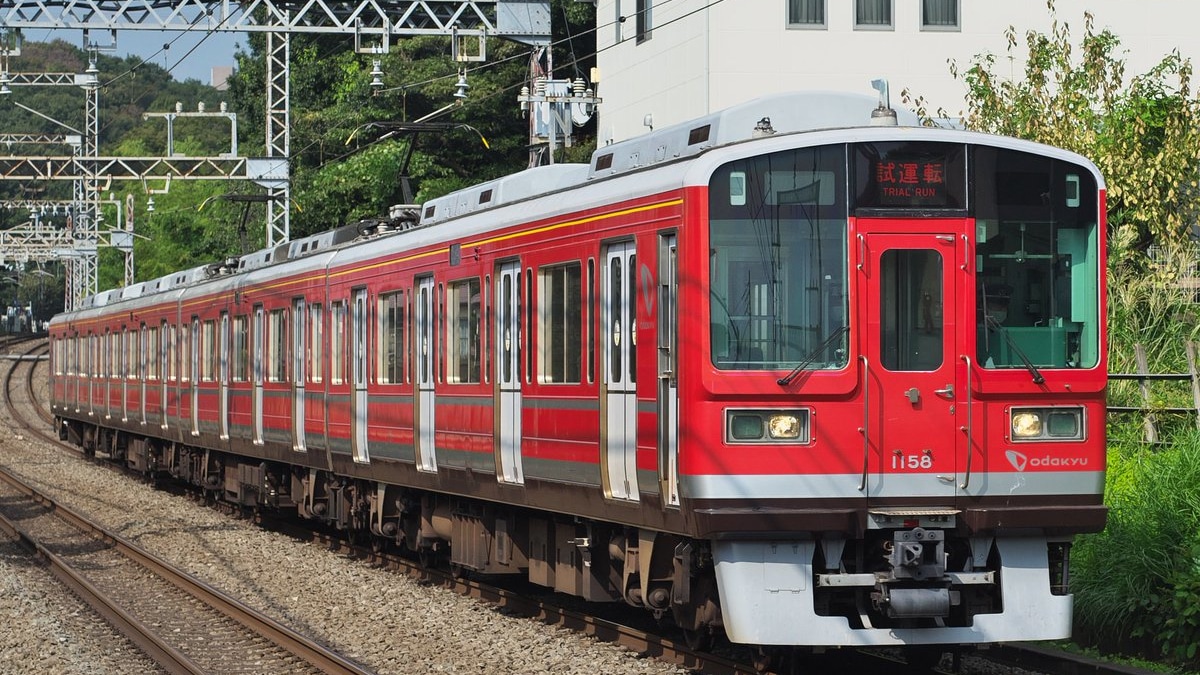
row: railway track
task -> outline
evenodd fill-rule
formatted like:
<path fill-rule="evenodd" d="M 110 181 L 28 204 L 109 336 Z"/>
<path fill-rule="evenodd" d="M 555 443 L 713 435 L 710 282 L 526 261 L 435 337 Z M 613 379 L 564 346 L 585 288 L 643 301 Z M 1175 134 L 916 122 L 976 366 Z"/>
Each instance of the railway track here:
<path fill-rule="evenodd" d="M 9 472 L 0 469 L 0 529 L 26 546 L 57 578 L 165 669 L 170 673 L 303 672 L 361 674 L 369 671 L 196 579 L 114 533 L 94 524 L 85 515 L 58 504 Z M 45 420 L 33 395 L 32 377 L 25 377 L 26 383 L 14 383 L 15 374 L 30 361 L 15 361 L 5 374 L 5 402 L 10 415 L 29 431 L 47 440 L 58 440 L 28 421 L 30 412 Z M 25 356 L 45 349 L 44 343 L 27 348 Z M 14 384 L 26 394 L 22 403 L 14 393 Z"/>
<path fill-rule="evenodd" d="M 303 536 L 318 542 L 322 547 L 403 573 L 423 583 L 442 586 L 465 596 L 481 599 L 509 614 L 525 616 L 622 646 L 640 655 L 706 673 L 755 673 L 754 658 L 745 653 L 718 655 L 695 652 L 682 643 L 647 630 L 638 629 L 584 612 L 563 608 L 553 600 L 541 599 L 520 591 L 508 590 L 458 575 L 427 569 L 403 557 L 377 552 L 320 533 L 316 533 L 258 515 L 257 521 L 295 537 Z M 12 360 L 5 375 L 5 402 L 9 415 L 20 423 L 27 433 L 59 445 L 50 422 L 53 418 L 35 391 L 36 360 Z M 184 622 L 188 628 L 174 626 L 170 632 L 194 643 L 225 644 L 208 665 L 172 666 L 173 655 L 153 656 L 169 672 L 237 672 L 238 665 L 228 661 L 229 644 L 247 645 L 246 652 L 270 641 L 246 632 L 217 636 L 203 627 L 223 620 L 210 610 L 195 609 L 199 601 L 183 599 L 183 603 L 200 612 Z M 1099 675 L 1136 675 L 1144 671 L 1038 650 L 1005 647 L 990 649 L 987 655 L 1008 666 L 1022 668 L 1005 672 L 1083 673 Z M 833 672 L 922 672 L 907 668 L 901 660 L 879 661 L 879 654 L 846 650 L 807 662 L 792 665 L 778 672 L 828 673 Z M 110 533 L 96 533 L 85 537 L 72 525 L 73 532 L 46 530 L 48 540 L 57 536 L 73 542 L 72 549 L 88 549 L 89 555 L 117 556 L 115 563 L 106 557 L 95 557 L 85 564 L 92 568 L 133 564 L 120 562 L 121 539 Z M 289 672 L 364 672 L 310 665 L 285 650 L 263 658 L 280 658 L 276 666 L 267 666 L 255 656 L 249 672 L 283 670 Z M 30 504 L 39 504 L 39 520 L 67 510 L 34 497 L 22 496 Z M 29 506 L 12 536 L 34 539 L 36 534 L 27 524 L 34 507 Z M 996 666 L 980 666 L 977 659 L 965 659 L 959 673 L 996 673 Z M 149 573 L 143 567 L 128 586 L 148 596 Z M 46 351 L 43 341 L 15 349 L 19 356 L 32 357 Z M 0 496 L 6 502 L 25 494 L 22 489 L 0 482 Z M 59 558 L 50 543 L 30 544 L 31 548 Z M 204 658 L 200 652 L 189 653 L 179 646 L 174 650 L 194 662 Z M 165 620 L 151 615 L 142 623 L 165 624 Z M 135 627 L 122 627 L 122 633 L 139 632 Z M 61 446 L 78 456 L 78 448 Z M 141 647 L 148 654 L 154 654 L 154 647 Z M 202 632 L 184 633 L 199 625 Z M 121 626 L 119 617 L 110 620 Z M 159 582 L 174 587 L 176 582 Z"/>

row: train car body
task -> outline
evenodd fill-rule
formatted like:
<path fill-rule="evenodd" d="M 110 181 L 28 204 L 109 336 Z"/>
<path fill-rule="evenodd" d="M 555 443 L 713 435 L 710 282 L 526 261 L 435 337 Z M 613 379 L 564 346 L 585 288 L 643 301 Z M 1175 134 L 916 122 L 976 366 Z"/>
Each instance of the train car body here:
<path fill-rule="evenodd" d="M 1103 529 L 1105 344 L 1104 184 L 1093 164 L 1071 153 L 1019 140 L 914 125 L 869 125 L 875 101 L 843 94 L 796 94 L 760 99 L 704 119 L 596 150 L 590 165 L 544 166 L 432 200 L 410 219 L 337 230 L 94 297 L 89 306 L 53 319 L 52 398 L 65 436 L 145 470 L 169 472 L 246 506 L 279 507 L 487 574 L 509 573 L 592 600 L 621 601 L 672 617 L 695 636 L 722 631 L 735 642 L 767 646 L 933 645 L 1062 638 L 1070 635 L 1069 550 L 1073 535 Z"/>

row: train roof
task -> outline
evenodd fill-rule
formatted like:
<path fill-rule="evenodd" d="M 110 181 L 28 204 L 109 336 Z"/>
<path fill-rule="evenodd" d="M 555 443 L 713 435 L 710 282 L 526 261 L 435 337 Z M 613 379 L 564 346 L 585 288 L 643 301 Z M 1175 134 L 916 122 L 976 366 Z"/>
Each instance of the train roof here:
<path fill-rule="evenodd" d="M 379 255 L 378 247 L 367 246 L 353 252 L 341 250 L 356 242 L 376 239 L 401 231 L 417 230 L 404 238 L 404 248 L 420 247 L 450 235 L 434 225 L 454 221 L 454 236 L 461 236 L 504 225 L 508 220 L 482 215 L 508 205 L 530 202 L 520 210 L 552 217 L 559 212 L 602 204 L 620 186 L 600 190 L 613 179 L 668 165 L 723 147 L 730 149 L 688 170 L 684 164 L 678 171 L 658 172 L 637 178 L 639 189 L 655 191 L 683 184 L 714 162 L 728 161 L 732 155 L 762 151 L 734 147 L 753 139 L 773 137 L 785 144 L 784 136 L 811 132 L 814 144 L 844 140 L 881 138 L 886 136 L 933 137 L 1029 150 L 1084 162 L 1101 178 L 1090 161 L 1069 152 L 1027 141 L 975 133 L 922 127 L 916 115 L 906 110 L 896 111 L 896 125 L 872 125 L 873 113 L 881 109 L 876 97 L 838 92 L 796 92 L 761 97 L 703 117 L 598 148 L 588 164 L 570 163 L 535 167 L 397 210 L 399 218 L 368 220 L 286 242 L 213 264 L 200 266 L 86 298 L 82 310 L 154 296 L 172 289 L 190 288 L 223 276 L 236 275 L 314 256 L 319 252 L 338 252 L 333 257 L 318 256 L 325 261 L 347 262 Z M 583 189 L 571 203 L 556 198 L 561 191 L 594 186 L 598 189 Z"/>

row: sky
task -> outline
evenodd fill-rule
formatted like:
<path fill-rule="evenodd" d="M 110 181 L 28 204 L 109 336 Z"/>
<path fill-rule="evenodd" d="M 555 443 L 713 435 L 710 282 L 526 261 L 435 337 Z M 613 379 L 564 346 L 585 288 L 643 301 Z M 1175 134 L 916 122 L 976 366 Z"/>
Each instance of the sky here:
<path fill-rule="evenodd" d="M 246 34 L 227 32 L 214 33 L 205 38 L 205 33 L 182 34 L 178 32 L 125 30 L 117 33 L 117 56 L 135 55 L 168 69 L 176 80 L 196 79 L 206 84 L 210 83 L 211 68 L 215 66 L 234 66 L 234 53 L 238 44 L 245 48 Z M 165 44 L 170 44 L 170 48 L 152 57 Z M 193 47 L 197 48 L 189 54 Z"/>
<path fill-rule="evenodd" d="M 183 33 L 175 31 L 121 30 L 117 32 L 116 51 L 107 53 L 122 57 L 132 55 L 140 57 L 169 70 L 176 80 L 196 79 L 206 84 L 210 84 L 211 68 L 215 66 L 234 66 L 236 45 L 246 46 L 246 33 L 216 32 L 205 38 L 205 32 Z M 82 45 L 82 31 L 52 30 L 25 30 L 24 35 L 27 41 L 47 41 L 58 38 L 75 45 Z M 101 31 L 98 41 L 105 42 L 111 41 L 108 34 Z M 114 76 L 119 73 L 102 73 L 101 78 Z M 164 44 L 171 44 L 167 51 L 161 51 Z M 197 48 L 189 54 L 193 47 Z"/>

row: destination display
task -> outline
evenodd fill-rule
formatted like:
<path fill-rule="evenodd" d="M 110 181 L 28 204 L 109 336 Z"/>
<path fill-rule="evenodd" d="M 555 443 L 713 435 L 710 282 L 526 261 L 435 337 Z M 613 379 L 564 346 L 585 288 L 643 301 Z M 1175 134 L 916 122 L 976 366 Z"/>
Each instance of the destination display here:
<path fill-rule="evenodd" d="M 941 143 L 892 143 L 864 143 L 856 145 L 856 208 L 915 209 L 965 209 L 966 178 L 964 155 L 962 145 Z"/>

